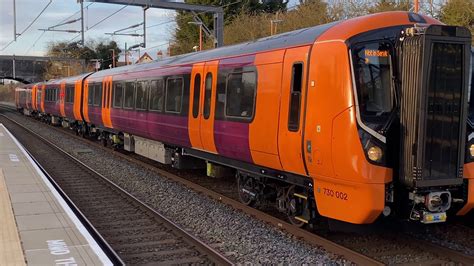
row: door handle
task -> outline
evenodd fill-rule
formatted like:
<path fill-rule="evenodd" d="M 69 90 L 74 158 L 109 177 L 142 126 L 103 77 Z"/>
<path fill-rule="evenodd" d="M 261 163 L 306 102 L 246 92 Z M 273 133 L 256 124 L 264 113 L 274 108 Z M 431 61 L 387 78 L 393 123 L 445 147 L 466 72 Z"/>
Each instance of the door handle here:
<path fill-rule="evenodd" d="M 312 144 L 311 140 L 307 140 L 306 143 L 306 151 L 309 153 L 313 152 L 312 151 Z"/>

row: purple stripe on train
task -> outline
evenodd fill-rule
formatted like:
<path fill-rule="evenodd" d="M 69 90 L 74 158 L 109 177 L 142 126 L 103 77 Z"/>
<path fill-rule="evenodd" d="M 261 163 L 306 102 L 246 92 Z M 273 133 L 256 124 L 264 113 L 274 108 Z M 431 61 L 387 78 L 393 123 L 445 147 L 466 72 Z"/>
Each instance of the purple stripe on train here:
<path fill-rule="evenodd" d="M 159 141 L 186 147 L 191 147 L 188 131 L 188 119 L 187 117 L 150 112 L 129 110 L 111 109 L 111 116 L 113 127 L 125 132 L 135 135 Z"/>
<path fill-rule="evenodd" d="M 70 119 L 73 119 L 74 117 L 73 108 L 73 104 L 71 103 L 65 103 L 64 106 L 65 112 L 65 116 Z"/>
<path fill-rule="evenodd" d="M 44 105 L 45 111 L 45 113 L 51 114 L 57 116 L 61 116 L 60 111 L 60 106 L 59 101 L 53 102 L 51 102 L 45 101 Z"/>
<path fill-rule="evenodd" d="M 97 126 L 99 125 L 103 125 L 101 109 L 101 107 L 96 107 L 89 105 L 88 108 L 88 113 L 90 121 Z"/>
<path fill-rule="evenodd" d="M 223 156 L 248 162 L 252 162 L 249 141 L 249 124 L 240 122 L 222 121 L 216 120 L 214 123 L 214 139 L 216 147 L 218 153 Z"/>

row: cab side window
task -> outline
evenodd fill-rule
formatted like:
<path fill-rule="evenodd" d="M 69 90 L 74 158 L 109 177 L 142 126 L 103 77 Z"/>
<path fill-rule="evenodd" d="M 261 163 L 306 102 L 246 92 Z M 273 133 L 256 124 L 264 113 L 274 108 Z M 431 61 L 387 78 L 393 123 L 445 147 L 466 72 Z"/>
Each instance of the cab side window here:
<path fill-rule="evenodd" d="M 290 95 L 289 115 L 288 120 L 288 131 L 298 131 L 299 129 L 301 103 L 302 80 L 303 78 L 303 63 L 297 63 L 293 65 L 292 72 L 291 88 Z"/>

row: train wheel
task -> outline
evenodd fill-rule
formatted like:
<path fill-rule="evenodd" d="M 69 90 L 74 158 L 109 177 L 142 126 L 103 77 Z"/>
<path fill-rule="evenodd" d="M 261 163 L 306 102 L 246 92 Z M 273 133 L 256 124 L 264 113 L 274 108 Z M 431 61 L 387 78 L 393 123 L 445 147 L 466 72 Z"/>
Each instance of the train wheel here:
<path fill-rule="evenodd" d="M 254 178 L 238 174 L 237 180 L 238 190 L 239 200 L 246 205 L 251 206 L 255 205 L 257 195 L 255 187 L 256 187 L 256 183 Z"/>
<path fill-rule="evenodd" d="M 297 186 L 293 185 L 288 189 L 287 194 L 287 207 L 288 205 L 287 215 L 290 222 L 292 224 L 299 227 L 303 227 L 304 225 L 308 223 L 308 220 L 304 218 L 307 206 L 306 201 L 305 199 L 294 195 L 300 195 L 296 193 L 296 187 Z"/>

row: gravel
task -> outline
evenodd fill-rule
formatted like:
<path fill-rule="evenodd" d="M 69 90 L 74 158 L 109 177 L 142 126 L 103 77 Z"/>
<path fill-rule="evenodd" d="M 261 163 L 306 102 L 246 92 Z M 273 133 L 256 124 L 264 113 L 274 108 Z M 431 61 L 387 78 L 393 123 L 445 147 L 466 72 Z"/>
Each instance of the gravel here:
<path fill-rule="evenodd" d="M 446 224 L 441 224 L 424 227 L 423 230 L 416 231 L 410 233 L 415 237 L 421 239 L 426 240 L 435 244 L 443 246 L 463 253 L 469 255 L 474 256 L 474 229 L 457 223 L 450 223 Z"/>
<path fill-rule="evenodd" d="M 11 114 L 7 114 L 46 138 L 61 147 L 135 196 L 182 226 L 205 242 L 216 247 L 231 260 L 240 264 L 273 264 L 277 263 L 290 264 L 328 264 L 332 265 L 347 264 L 347 261 L 335 255 L 301 241 L 282 231 L 259 220 L 179 184 L 119 157 L 113 155 L 84 142 L 79 142 L 64 133 L 54 130 L 49 126 L 22 116 Z"/>

